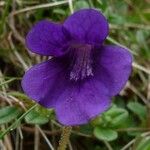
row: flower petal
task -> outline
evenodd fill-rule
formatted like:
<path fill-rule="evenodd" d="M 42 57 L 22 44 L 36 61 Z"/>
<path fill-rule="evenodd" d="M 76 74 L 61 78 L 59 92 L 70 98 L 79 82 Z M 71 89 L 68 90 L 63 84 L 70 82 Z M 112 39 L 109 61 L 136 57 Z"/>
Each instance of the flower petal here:
<path fill-rule="evenodd" d="M 34 66 L 26 72 L 23 78 L 22 83 L 22 87 L 25 93 L 31 98 L 42 105 L 46 107 L 53 107 L 53 103 L 55 103 L 53 100 L 57 99 L 57 96 L 64 90 L 65 86 L 65 82 L 63 82 L 65 75 L 64 77 L 63 71 L 64 67 L 58 60 L 54 59 L 52 59 Z M 62 82 L 58 82 L 61 81 L 62 79 Z M 60 79 L 59 81 L 57 80 Z"/>
<path fill-rule="evenodd" d="M 87 123 L 90 119 L 103 112 L 110 107 L 110 98 L 108 95 L 108 90 L 98 81 L 91 79 L 93 80 L 87 80 L 83 83 L 80 83 L 72 84 L 68 87 L 64 89 L 64 91 L 58 99 L 55 107 L 56 111 L 56 114 L 59 121 L 60 122 L 65 125 L 78 125 Z"/>
<path fill-rule="evenodd" d="M 67 44 L 67 38 L 63 32 L 63 28 L 62 25 L 50 22 L 51 21 L 44 20 L 39 22 L 31 29 L 31 31 L 27 34 L 26 41 L 27 47 L 33 52 L 42 55 L 60 56 L 65 52 Z"/>
<path fill-rule="evenodd" d="M 25 93 L 31 98 L 43 106 L 49 108 L 54 108 L 56 111 L 57 117 L 59 121 L 63 124 L 68 125 L 77 125 L 86 123 L 93 117 L 106 110 L 110 105 L 110 96 L 108 96 L 108 89 L 100 82 L 93 79 L 95 78 L 89 79 L 87 79 L 81 82 L 70 81 L 67 75 L 67 71 L 64 64 L 67 64 L 61 61 L 63 60 L 56 59 L 52 59 L 40 64 L 36 65 L 26 72 L 26 73 L 23 78 L 22 82 L 22 86 Z"/>
<path fill-rule="evenodd" d="M 129 51 L 124 48 L 118 46 L 114 46 L 110 45 L 108 46 L 102 46 L 98 57 L 98 62 L 96 66 L 96 78 L 100 80 L 110 91 L 111 96 L 118 94 L 125 85 L 128 79 L 131 72 L 132 66 L 132 56 Z"/>
<path fill-rule="evenodd" d="M 102 44 L 102 43 L 105 39 L 107 36 L 109 31 L 108 27 L 108 23 L 105 17 L 98 11 L 94 9 L 83 9 L 81 10 L 76 12 L 72 15 L 65 21 L 63 26 L 64 26 L 66 30 L 70 33 L 73 40 L 90 44 Z"/>

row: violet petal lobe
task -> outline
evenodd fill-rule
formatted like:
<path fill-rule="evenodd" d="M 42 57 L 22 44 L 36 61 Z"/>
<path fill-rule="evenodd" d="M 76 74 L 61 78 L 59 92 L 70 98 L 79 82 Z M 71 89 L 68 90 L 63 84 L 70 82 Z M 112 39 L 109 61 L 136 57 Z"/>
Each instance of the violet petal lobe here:
<path fill-rule="evenodd" d="M 66 74 L 65 67 L 64 69 L 60 60 L 60 62 L 54 59 L 55 60 L 49 60 L 43 63 L 34 66 L 26 72 L 26 73 L 23 78 L 22 82 L 22 86 L 25 93 L 31 98 L 43 106 L 47 108 L 53 108 L 55 109 L 58 121 L 65 125 L 78 125 L 87 123 L 90 119 L 103 112 L 108 108 L 111 104 L 110 96 L 108 94 L 108 90 L 100 81 L 96 81 L 94 78 L 90 79 L 80 82 L 75 82 L 71 81 L 66 78 Z"/>
<path fill-rule="evenodd" d="M 57 56 L 63 55 L 65 52 L 67 45 L 67 38 L 63 32 L 63 28 L 62 25 L 51 22 L 46 20 L 42 20 L 35 24 L 35 25 L 30 31 L 27 35 L 26 40 L 26 44 L 29 50 L 30 50 L 35 53 L 42 55 Z"/>
<path fill-rule="evenodd" d="M 54 59 L 52 59 L 34 66 L 27 71 L 24 76 L 22 80 L 22 87 L 25 93 L 31 98 L 35 101 L 48 108 L 53 107 L 53 105 L 56 98 L 57 101 L 57 98 L 60 94 L 63 90 L 64 91 L 66 85 L 64 84 L 67 82 L 63 82 L 65 75 L 64 77 L 63 71 L 63 67 L 60 62 Z M 59 78 L 59 82 L 58 80 Z M 54 98 L 54 102 L 53 100 Z"/>
<path fill-rule="evenodd" d="M 64 91 L 58 99 L 55 108 L 57 117 L 59 121 L 60 122 L 65 125 L 78 125 L 88 123 L 89 120 L 103 112 L 110 107 L 111 103 L 110 97 L 108 95 L 108 91 L 102 83 L 93 79 L 90 79 L 83 83 L 74 85 L 71 85 L 65 88 Z"/>
<path fill-rule="evenodd" d="M 102 43 L 105 39 L 107 36 L 109 31 L 108 24 L 108 23 L 106 19 L 102 14 L 101 12 L 94 9 L 81 9 L 81 10 L 74 13 L 74 14 L 67 18 L 63 25 L 66 30 L 71 34 L 72 40 L 85 43 L 92 44 L 102 44 Z"/>
<path fill-rule="evenodd" d="M 96 73 L 95 77 L 105 84 L 105 86 L 109 89 L 111 96 L 114 96 L 120 92 L 121 90 L 125 85 L 128 79 L 132 69 L 132 56 L 130 52 L 126 49 L 118 46 L 109 45 L 107 46 L 102 46 L 100 50 L 99 56 L 96 58 L 98 58 L 98 62 L 96 66 Z"/>

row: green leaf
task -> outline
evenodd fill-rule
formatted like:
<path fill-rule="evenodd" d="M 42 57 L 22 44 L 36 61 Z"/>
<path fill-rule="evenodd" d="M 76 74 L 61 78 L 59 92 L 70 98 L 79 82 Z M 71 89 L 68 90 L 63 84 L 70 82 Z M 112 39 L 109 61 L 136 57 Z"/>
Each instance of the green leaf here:
<path fill-rule="evenodd" d="M 25 119 L 26 123 L 33 124 L 46 124 L 49 120 L 49 115 L 46 115 L 39 111 L 33 110 L 25 116 Z"/>
<path fill-rule="evenodd" d="M 109 128 L 113 128 L 126 127 L 126 121 L 127 121 L 129 116 L 128 111 L 122 108 L 120 108 L 115 105 L 113 105 L 108 111 L 104 113 L 100 116 L 97 117 L 91 121 L 92 125 L 95 126 L 100 126 L 106 128 L 106 127 Z"/>
<path fill-rule="evenodd" d="M 123 123 L 127 120 L 128 116 L 128 112 L 126 111 L 116 117 L 112 120 L 111 124 L 116 127 L 117 126 L 121 126 L 119 125 L 125 124 Z"/>
<path fill-rule="evenodd" d="M 94 133 L 95 137 L 96 137 L 101 140 L 112 141 L 116 139 L 117 139 L 118 135 L 119 134 L 115 131 L 111 129 L 103 128 L 96 127 L 94 130 Z"/>
<path fill-rule="evenodd" d="M 36 104 L 29 109 L 23 114 L 18 118 L 17 117 L 16 121 L 7 128 L 6 129 L 5 131 L 1 132 L 0 133 L 0 139 L 1 139 L 10 131 L 15 128 L 26 115 L 36 107 L 37 107 L 37 104 Z"/>
<path fill-rule="evenodd" d="M 65 16 L 66 14 L 65 10 L 57 8 L 53 10 L 53 12 L 60 15 L 64 15 Z"/>
<path fill-rule="evenodd" d="M 129 102 L 127 106 L 130 110 L 138 116 L 141 121 L 144 121 L 146 118 L 146 112 L 147 114 L 146 109 L 147 108 L 143 105 L 137 102 Z"/>
<path fill-rule="evenodd" d="M 88 2 L 84 0 L 81 0 L 77 1 L 74 5 L 74 9 L 77 10 L 84 8 L 89 8 L 90 7 Z"/>
<path fill-rule="evenodd" d="M 128 115 L 129 116 L 127 111 L 126 110 L 122 108 L 118 108 L 118 107 L 114 105 L 114 106 L 109 109 L 105 114 L 104 112 L 104 117 L 105 119 L 104 120 L 108 121 L 109 125 L 109 126 L 113 127 L 117 127 L 123 125 L 121 124 L 125 124 L 123 123 L 128 119 Z"/>
<path fill-rule="evenodd" d="M 150 137 L 145 137 L 145 139 L 144 137 L 142 141 L 141 139 L 141 141 L 136 148 L 136 150 L 150 150 Z"/>
<path fill-rule="evenodd" d="M 5 107 L 0 109 L 0 124 L 8 123 L 9 122 L 13 120 L 13 119 L 17 119 L 17 118 L 21 113 L 20 109 L 14 106 L 7 106 Z"/>
<path fill-rule="evenodd" d="M 126 21 L 124 17 L 117 14 L 112 13 L 114 14 L 111 13 L 109 17 L 109 20 L 111 23 L 121 25 L 125 23 L 125 21 Z"/>

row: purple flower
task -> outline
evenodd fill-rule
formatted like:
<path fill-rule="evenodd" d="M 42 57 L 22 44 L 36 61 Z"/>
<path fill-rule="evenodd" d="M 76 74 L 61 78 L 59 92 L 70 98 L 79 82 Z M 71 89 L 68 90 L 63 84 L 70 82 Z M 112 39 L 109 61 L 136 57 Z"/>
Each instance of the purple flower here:
<path fill-rule="evenodd" d="M 132 56 L 127 50 L 119 46 L 103 45 L 104 41 L 108 35 L 109 29 L 107 20 L 99 11 L 92 9 L 83 9 L 72 14 L 63 24 L 57 24 L 46 20 L 38 22 L 27 35 L 26 42 L 28 48 L 33 52 L 42 55 L 53 56 L 53 58 L 47 61 L 34 66 L 25 73 L 22 82 L 23 89 L 28 96 L 46 108 L 54 108 L 58 119 L 63 125 L 77 125 L 87 123 L 92 118 L 108 109 L 111 104 L 111 97 L 119 93 L 127 81 L 131 71 Z"/>

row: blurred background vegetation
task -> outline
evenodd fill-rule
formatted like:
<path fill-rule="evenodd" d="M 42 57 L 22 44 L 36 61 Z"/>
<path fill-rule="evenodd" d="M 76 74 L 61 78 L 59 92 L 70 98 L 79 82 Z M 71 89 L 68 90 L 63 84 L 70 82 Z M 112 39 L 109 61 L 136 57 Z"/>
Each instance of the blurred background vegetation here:
<path fill-rule="evenodd" d="M 88 124 L 83 126 L 74 127 L 72 133 L 68 148 L 68 150 L 150 150 L 150 1 L 148 0 L 65 0 L 0 0 L 0 139 L 0 150 L 45 150 L 49 149 L 53 150 L 57 147 L 61 132 L 62 126 L 57 122 L 53 110 L 49 109 L 45 109 L 38 105 L 35 108 L 35 103 L 28 98 L 22 91 L 20 83 L 22 77 L 25 71 L 34 64 L 38 63 L 49 58 L 39 56 L 29 52 L 26 48 L 25 43 L 25 36 L 34 23 L 45 18 L 58 22 L 63 22 L 72 12 L 84 8 L 95 8 L 103 12 L 108 19 L 110 24 L 110 34 L 105 43 L 124 45 L 130 49 L 134 58 L 132 75 L 123 91 L 113 99 L 113 104 L 111 108 L 102 115 L 97 117 Z"/>

